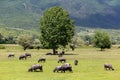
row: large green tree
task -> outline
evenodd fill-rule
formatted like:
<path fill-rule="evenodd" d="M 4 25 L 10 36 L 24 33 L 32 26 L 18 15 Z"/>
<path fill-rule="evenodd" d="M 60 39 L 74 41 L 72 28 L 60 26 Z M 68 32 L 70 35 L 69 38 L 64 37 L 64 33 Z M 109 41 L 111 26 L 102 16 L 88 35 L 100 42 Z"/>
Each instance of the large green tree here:
<path fill-rule="evenodd" d="M 43 47 L 48 48 L 49 48 L 53 49 L 53 53 L 54 55 L 56 51 L 55 51 L 59 46 L 60 45 L 64 46 L 64 47 L 70 42 L 72 37 L 73 37 L 75 28 L 74 23 L 74 21 L 70 19 L 69 13 L 65 10 L 63 8 L 56 6 L 58 7 L 52 7 L 45 11 L 42 18 L 41 17 L 40 24 L 40 32 L 41 34 L 40 39 L 43 46 Z"/>
<path fill-rule="evenodd" d="M 100 31 L 96 31 L 94 36 L 94 40 L 93 41 L 96 47 L 101 48 L 101 51 L 105 49 L 106 48 L 111 48 L 111 41 L 109 35 L 107 33 Z"/>

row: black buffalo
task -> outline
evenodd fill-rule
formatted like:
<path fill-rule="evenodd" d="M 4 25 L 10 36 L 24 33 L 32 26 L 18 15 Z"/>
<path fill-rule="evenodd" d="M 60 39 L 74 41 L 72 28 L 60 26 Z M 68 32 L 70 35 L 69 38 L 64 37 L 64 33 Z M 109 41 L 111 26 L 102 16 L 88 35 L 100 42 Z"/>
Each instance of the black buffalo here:
<path fill-rule="evenodd" d="M 78 60 L 74 60 L 74 65 L 78 65 Z"/>
<path fill-rule="evenodd" d="M 46 60 L 46 58 L 42 57 L 43 58 L 39 58 L 38 63 L 41 62 L 45 62 Z"/>
<path fill-rule="evenodd" d="M 53 71 L 53 72 L 57 72 L 56 71 L 58 72 L 61 71 L 62 73 L 63 70 L 61 66 L 56 66 Z"/>
<path fill-rule="evenodd" d="M 28 70 L 28 72 L 30 72 L 37 71 L 39 68 L 39 71 L 43 72 L 43 68 L 42 65 L 38 64 L 35 64 L 31 66 Z"/>
<path fill-rule="evenodd" d="M 55 72 L 57 71 L 58 73 L 59 71 L 63 72 L 68 71 L 72 72 L 72 67 L 69 63 L 65 63 L 61 66 L 54 67 L 56 68 L 52 71 Z"/>
<path fill-rule="evenodd" d="M 65 63 L 61 66 L 64 72 L 67 71 L 68 71 L 72 72 L 72 68 L 71 64 L 67 63 Z"/>
<path fill-rule="evenodd" d="M 58 56 L 58 57 L 62 57 L 62 54 L 63 56 L 65 52 L 63 51 L 59 53 Z"/>
<path fill-rule="evenodd" d="M 110 64 L 104 64 L 104 69 L 109 70 L 114 70 L 113 66 Z"/>
<path fill-rule="evenodd" d="M 51 54 L 53 53 L 50 52 L 46 53 L 46 55 L 53 55 Z"/>
<path fill-rule="evenodd" d="M 60 62 L 63 63 L 61 62 L 66 62 L 66 59 L 64 58 L 59 58 L 58 63 Z"/>
<path fill-rule="evenodd" d="M 19 57 L 19 61 L 20 60 L 26 59 L 25 60 L 27 59 L 26 55 L 20 55 Z"/>
<path fill-rule="evenodd" d="M 12 57 L 16 57 L 15 56 L 14 54 L 10 54 L 9 53 L 8 58 Z"/>
<path fill-rule="evenodd" d="M 29 53 L 25 53 L 26 58 L 27 57 L 31 57 L 31 54 Z"/>

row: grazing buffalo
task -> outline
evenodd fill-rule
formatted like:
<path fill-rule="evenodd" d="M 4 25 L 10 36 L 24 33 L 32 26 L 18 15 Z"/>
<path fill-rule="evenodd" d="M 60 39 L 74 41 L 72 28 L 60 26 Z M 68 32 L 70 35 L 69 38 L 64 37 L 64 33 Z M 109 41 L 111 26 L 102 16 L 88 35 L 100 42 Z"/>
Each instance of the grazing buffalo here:
<path fill-rule="evenodd" d="M 26 58 L 27 57 L 31 57 L 31 54 L 29 53 L 25 53 Z"/>
<path fill-rule="evenodd" d="M 38 63 L 41 62 L 45 62 L 46 60 L 46 58 L 42 57 L 43 58 L 39 58 Z"/>
<path fill-rule="evenodd" d="M 60 62 L 63 63 L 61 62 L 66 62 L 66 59 L 64 58 L 59 58 L 58 63 Z"/>
<path fill-rule="evenodd" d="M 64 72 L 67 71 L 73 72 L 72 71 L 72 67 L 69 63 L 65 63 L 61 66 Z"/>
<path fill-rule="evenodd" d="M 114 70 L 113 66 L 110 64 L 104 64 L 104 69 L 109 70 Z"/>
<path fill-rule="evenodd" d="M 62 57 L 62 54 L 63 56 L 65 52 L 63 51 L 59 53 L 58 56 L 58 57 Z"/>
<path fill-rule="evenodd" d="M 62 57 L 62 54 L 60 53 L 59 52 L 58 57 Z"/>
<path fill-rule="evenodd" d="M 78 65 L 78 60 L 74 60 L 74 65 Z"/>
<path fill-rule="evenodd" d="M 15 56 L 12 52 L 12 54 L 10 54 L 9 53 L 8 58 L 12 57 L 16 57 Z"/>
<path fill-rule="evenodd" d="M 58 73 L 59 71 L 63 72 L 68 71 L 72 72 L 72 67 L 69 63 L 65 63 L 61 66 L 54 67 L 56 68 L 52 71 L 55 72 L 57 71 Z"/>
<path fill-rule="evenodd" d="M 37 70 L 39 69 L 42 73 L 43 71 L 42 65 L 38 64 L 35 64 L 31 66 L 28 70 L 28 72 L 38 71 Z"/>
<path fill-rule="evenodd" d="M 46 55 L 53 55 L 51 54 L 53 53 L 50 52 L 46 53 Z"/>
<path fill-rule="evenodd" d="M 58 72 L 61 71 L 62 73 L 63 70 L 61 66 L 56 66 L 53 71 L 53 72 L 57 72 L 56 71 Z"/>
<path fill-rule="evenodd" d="M 63 56 L 65 53 L 65 51 L 60 52 L 62 53 Z"/>
<path fill-rule="evenodd" d="M 20 55 L 19 57 L 19 61 L 20 60 L 26 59 L 25 60 L 27 59 L 26 55 Z"/>

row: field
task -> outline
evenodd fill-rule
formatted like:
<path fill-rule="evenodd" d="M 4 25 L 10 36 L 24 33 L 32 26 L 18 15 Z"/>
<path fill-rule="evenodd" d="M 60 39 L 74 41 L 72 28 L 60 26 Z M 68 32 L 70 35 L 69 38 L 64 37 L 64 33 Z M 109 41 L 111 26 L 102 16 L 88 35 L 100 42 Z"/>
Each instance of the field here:
<path fill-rule="evenodd" d="M 66 51 L 66 55 L 62 56 L 67 59 L 68 60 L 66 61 L 72 65 L 73 72 L 60 73 L 53 73 L 53 68 L 54 70 L 55 66 L 61 65 L 63 63 L 57 63 L 58 57 L 57 55 L 47 56 L 44 54 L 53 50 L 47 49 L 33 50 L 29 50 L 23 51 L 23 50 L 20 46 L 16 45 L 5 45 L 6 47 L 6 49 L 0 49 L 0 80 L 119 80 L 120 78 L 120 48 L 117 48 L 117 46 L 113 46 L 112 49 L 108 49 L 104 51 L 99 51 L 99 49 L 95 48 L 88 47 L 86 48 L 79 48 L 75 49 L 75 51 L 70 50 L 70 49 Z M 28 68 L 34 64 L 42 64 L 43 66 L 43 72 L 28 72 Z M 24 54 L 25 53 L 28 52 L 32 54 L 32 58 L 28 58 L 27 60 L 19 60 L 18 58 L 20 54 Z M 115 71 L 108 71 L 104 70 L 104 66 L 103 68 L 104 63 L 111 63 L 115 69 Z M 40 57 L 46 57 L 46 63 L 39 63 L 37 62 Z M 15 54 L 15 58 L 9 58 L 7 57 L 9 53 L 13 53 Z M 75 66 L 74 64 L 74 60 L 78 58 L 79 62 L 78 66 Z M 62 51 L 60 50 L 59 50 L 57 51 Z"/>

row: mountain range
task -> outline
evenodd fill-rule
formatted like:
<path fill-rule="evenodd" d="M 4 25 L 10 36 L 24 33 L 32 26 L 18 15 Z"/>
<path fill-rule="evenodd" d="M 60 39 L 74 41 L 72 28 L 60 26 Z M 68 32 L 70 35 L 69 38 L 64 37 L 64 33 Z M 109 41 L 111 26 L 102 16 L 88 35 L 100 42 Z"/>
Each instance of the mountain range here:
<path fill-rule="evenodd" d="M 78 26 L 94 28 L 99 28 L 120 29 L 120 0 L 0 0 L 0 26 L 2 27 L 6 27 L 14 29 L 39 29 L 39 24 L 41 16 L 43 16 L 44 11 L 50 8 L 50 7 L 57 6 L 61 6 L 61 7 L 69 12 L 71 19 L 73 19 L 75 21 L 75 25 Z"/>

